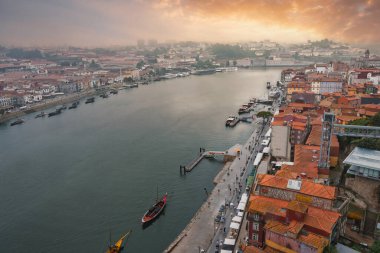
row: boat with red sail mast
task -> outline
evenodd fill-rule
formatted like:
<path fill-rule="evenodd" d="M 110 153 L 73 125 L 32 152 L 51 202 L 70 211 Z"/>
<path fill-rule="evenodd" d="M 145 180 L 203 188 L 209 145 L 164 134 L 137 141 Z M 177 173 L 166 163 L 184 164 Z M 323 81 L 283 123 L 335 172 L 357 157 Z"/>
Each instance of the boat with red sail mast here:
<path fill-rule="evenodd" d="M 156 203 L 145 213 L 141 220 L 143 224 L 149 223 L 151 221 L 158 217 L 161 212 L 162 212 L 166 205 L 167 199 L 167 193 L 166 193 L 160 198 L 162 199 L 157 199 Z"/>

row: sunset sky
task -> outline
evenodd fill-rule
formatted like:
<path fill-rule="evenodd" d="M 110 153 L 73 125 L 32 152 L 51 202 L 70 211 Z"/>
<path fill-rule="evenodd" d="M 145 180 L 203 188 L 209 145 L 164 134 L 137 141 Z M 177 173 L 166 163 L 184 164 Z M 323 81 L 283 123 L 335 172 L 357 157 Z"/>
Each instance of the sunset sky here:
<path fill-rule="evenodd" d="M 12 45 L 33 46 L 75 45 L 80 46 L 107 46 L 133 44 L 139 39 L 156 39 L 162 42 L 169 40 L 181 41 L 188 40 L 198 41 L 221 42 L 251 41 L 267 39 L 282 42 L 303 42 L 309 39 L 313 40 L 327 38 L 344 42 L 367 44 L 380 44 L 380 0 L 318 0 L 198 0 L 164 0 L 160 1 L 136 0 L 0 0 L 0 44 Z"/>

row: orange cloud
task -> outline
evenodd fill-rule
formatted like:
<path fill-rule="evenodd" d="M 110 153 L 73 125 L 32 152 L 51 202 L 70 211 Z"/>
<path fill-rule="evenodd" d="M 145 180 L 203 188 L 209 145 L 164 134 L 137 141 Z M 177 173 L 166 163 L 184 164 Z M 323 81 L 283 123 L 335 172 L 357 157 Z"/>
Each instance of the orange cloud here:
<path fill-rule="evenodd" d="M 234 1 L 228 0 L 211 0 L 207 1 L 201 0 L 165 0 L 160 2 L 157 6 L 169 13 L 180 13 L 182 17 L 190 16 L 194 16 L 202 18 L 206 20 L 224 19 L 257 22 L 263 26 L 274 27 L 280 27 L 283 29 L 294 29 L 312 34 L 317 34 L 322 37 L 326 37 L 348 42 L 377 43 L 380 41 L 380 33 L 376 32 L 380 29 L 380 23 L 378 19 L 380 12 L 380 1 L 346 0 L 322 0 L 318 1 L 310 0 L 238 0 Z"/>

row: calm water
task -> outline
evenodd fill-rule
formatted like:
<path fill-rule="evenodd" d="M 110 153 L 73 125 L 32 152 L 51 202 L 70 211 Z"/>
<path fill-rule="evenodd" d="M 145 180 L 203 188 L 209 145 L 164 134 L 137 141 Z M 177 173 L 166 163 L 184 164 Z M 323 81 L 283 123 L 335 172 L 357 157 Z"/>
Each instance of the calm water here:
<path fill-rule="evenodd" d="M 280 80 L 280 69 L 265 70 L 251 70 L 202 76 L 196 76 L 159 82 L 133 89 L 120 91 L 118 95 L 111 96 L 107 99 L 97 98 L 95 104 L 84 104 L 83 100 L 77 109 L 64 111 L 61 115 L 50 118 L 34 119 L 34 115 L 25 116 L 26 124 L 11 127 L 4 124 L 0 128 L 0 252 L 104 252 L 108 244 L 110 231 L 112 231 L 112 239 L 116 240 L 129 229 L 133 230 L 125 252 L 161 252 L 182 230 L 205 199 L 204 187 L 212 189 L 212 180 L 223 164 L 205 160 L 191 173 L 184 177 L 179 176 L 179 164 L 185 164 L 194 158 L 201 147 L 209 149 L 223 150 L 237 143 L 243 143 L 252 131 L 250 125 L 241 123 L 233 129 L 226 129 L 224 123 L 227 116 L 236 113 L 239 106 L 253 97 L 261 97 L 267 92 L 265 82 Z M 155 202 L 157 185 L 160 195 L 168 191 L 170 197 L 165 213 L 149 227 L 143 230 L 140 225 L 141 216 Z"/>

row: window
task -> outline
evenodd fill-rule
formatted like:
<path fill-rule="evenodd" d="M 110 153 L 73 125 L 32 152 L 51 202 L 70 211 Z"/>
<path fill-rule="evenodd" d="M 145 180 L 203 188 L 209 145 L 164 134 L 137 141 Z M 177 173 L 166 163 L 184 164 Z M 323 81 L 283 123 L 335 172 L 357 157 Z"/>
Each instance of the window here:
<path fill-rule="evenodd" d="M 258 234 L 254 233 L 252 234 L 252 238 L 254 241 L 258 241 Z"/>
<path fill-rule="evenodd" d="M 257 222 L 253 223 L 253 230 L 258 231 L 259 229 L 259 223 L 255 223 Z"/>
<path fill-rule="evenodd" d="M 258 213 L 255 213 L 254 216 L 254 220 L 258 221 L 260 217 Z"/>

